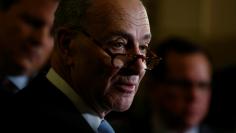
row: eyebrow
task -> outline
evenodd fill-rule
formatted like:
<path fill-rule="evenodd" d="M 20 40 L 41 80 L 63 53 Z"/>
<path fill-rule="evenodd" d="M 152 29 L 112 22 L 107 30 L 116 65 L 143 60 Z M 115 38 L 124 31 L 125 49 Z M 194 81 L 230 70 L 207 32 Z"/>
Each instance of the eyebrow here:
<path fill-rule="evenodd" d="M 132 38 L 133 38 L 132 35 L 124 31 L 114 31 L 116 32 L 112 32 L 107 36 L 111 37 L 116 36 L 121 36 L 129 39 Z"/>
<path fill-rule="evenodd" d="M 124 37 L 128 39 L 132 39 L 133 41 L 133 36 L 131 34 L 124 31 L 114 31 L 116 32 L 111 32 L 108 37 L 108 38 L 114 36 L 120 36 Z M 140 39 L 146 40 L 150 40 L 151 38 L 151 34 L 146 34 Z"/>
<path fill-rule="evenodd" d="M 38 28 L 46 24 L 41 18 L 37 18 L 37 17 L 32 15 L 25 12 L 21 14 L 21 17 L 29 23 L 34 25 L 34 26 Z"/>

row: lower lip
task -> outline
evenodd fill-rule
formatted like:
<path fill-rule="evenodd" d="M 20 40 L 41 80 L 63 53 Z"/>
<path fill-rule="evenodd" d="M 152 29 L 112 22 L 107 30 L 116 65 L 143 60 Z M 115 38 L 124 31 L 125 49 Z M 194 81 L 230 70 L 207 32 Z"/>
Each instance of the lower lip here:
<path fill-rule="evenodd" d="M 120 85 L 116 85 L 116 87 L 120 92 L 129 94 L 134 92 L 135 90 L 135 85 L 126 85 L 122 84 Z"/>

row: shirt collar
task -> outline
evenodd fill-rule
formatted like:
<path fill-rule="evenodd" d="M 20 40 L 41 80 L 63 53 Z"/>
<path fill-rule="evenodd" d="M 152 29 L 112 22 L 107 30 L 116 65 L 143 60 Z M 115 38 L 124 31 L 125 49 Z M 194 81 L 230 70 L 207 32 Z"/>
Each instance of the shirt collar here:
<path fill-rule="evenodd" d="M 196 127 L 193 127 L 186 131 L 186 133 L 199 133 L 199 128 L 195 126 Z"/>
<path fill-rule="evenodd" d="M 9 76 L 7 77 L 17 88 L 21 90 L 25 87 L 27 86 L 29 79 L 27 76 L 23 75 L 19 76 Z"/>
<path fill-rule="evenodd" d="M 50 69 L 46 76 L 49 81 L 58 89 L 67 96 L 74 105 L 75 106 L 77 110 L 81 112 L 84 119 L 85 119 L 95 132 L 97 132 L 97 129 L 102 120 L 98 115 L 98 114 L 85 104 L 81 98 L 63 78 L 58 74 L 56 72 L 53 68 L 50 68 Z"/>

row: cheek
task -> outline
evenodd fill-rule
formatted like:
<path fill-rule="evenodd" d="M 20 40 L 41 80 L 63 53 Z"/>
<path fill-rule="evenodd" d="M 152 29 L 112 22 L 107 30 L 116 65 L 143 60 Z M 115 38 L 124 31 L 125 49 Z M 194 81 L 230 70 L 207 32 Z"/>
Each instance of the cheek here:
<path fill-rule="evenodd" d="M 104 94 L 105 93 L 107 93 L 107 95 L 116 94 L 114 87 L 117 80 L 118 72 L 120 71 L 117 69 L 110 68 L 108 69 L 109 68 L 103 70 L 105 71 L 102 72 L 105 72 L 101 75 L 104 80 L 102 81 L 104 81 L 103 84 L 105 88 Z"/>
<path fill-rule="evenodd" d="M 206 92 L 202 93 L 199 97 L 199 105 L 201 105 L 203 109 L 207 110 L 209 106 L 211 98 L 211 92 Z"/>
<path fill-rule="evenodd" d="M 46 63 L 49 59 L 53 49 L 54 43 L 53 45 L 53 41 L 48 40 L 48 43 L 47 43 L 42 46 L 43 47 L 38 49 L 40 54 L 39 57 L 38 61 L 37 59 L 35 63 L 39 65 L 40 67 Z"/>
<path fill-rule="evenodd" d="M 93 58 L 94 57 L 98 57 L 93 55 L 87 56 L 89 58 L 82 58 L 80 57 L 85 55 L 84 54 L 82 55 L 78 55 L 77 58 L 72 59 L 75 60 L 76 64 L 75 66 L 75 70 L 72 71 L 72 75 L 73 74 L 77 77 L 75 82 L 79 82 L 80 86 L 83 86 L 79 88 L 90 88 L 94 89 L 92 90 L 96 98 L 97 97 L 103 95 L 110 92 L 109 88 L 110 88 L 113 76 L 117 74 L 114 73 L 116 72 L 112 70 L 111 66 L 107 65 L 101 60 Z"/>
<path fill-rule="evenodd" d="M 144 78 L 146 71 L 147 70 L 141 70 L 140 75 L 139 73 L 140 80 L 139 78 L 139 83 L 141 83 L 143 78 Z"/>
<path fill-rule="evenodd" d="M 43 56 L 48 57 L 51 53 L 53 49 L 54 45 L 54 41 L 52 37 L 48 37 L 46 42 L 47 43 L 43 44 L 42 49 L 42 56 L 45 55 Z"/>

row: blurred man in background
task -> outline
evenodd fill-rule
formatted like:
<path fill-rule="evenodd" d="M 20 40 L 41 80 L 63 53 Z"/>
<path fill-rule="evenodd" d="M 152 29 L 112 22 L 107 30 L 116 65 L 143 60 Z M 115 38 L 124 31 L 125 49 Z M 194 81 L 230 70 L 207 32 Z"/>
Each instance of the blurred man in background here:
<path fill-rule="evenodd" d="M 59 0 L 0 0 L 0 95 L 1 103 L 6 98 L 13 95 L 26 86 L 30 78 L 34 76 L 37 72 L 46 62 L 48 58 L 53 47 L 53 38 L 51 33 L 54 17 L 54 13 L 58 5 Z"/>
<path fill-rule="evenodd" d="M 208 57 L 204 50 L 199 46 L 195 45 L 191 42 L 180 38 L 170 38 L 161 43 L 157 49 L 157 54 L 164 59 L 154 70 L 151 74 L 151 80 L 149 85 L 148 92 L 149 99 L 151 103 L 151 129 L 150 127 L 152 133 L 211 133 L 210 129 L 201 124 L 208 111 L 209 106 L 211 97 L 211 79 L 212 67 Z"/>

